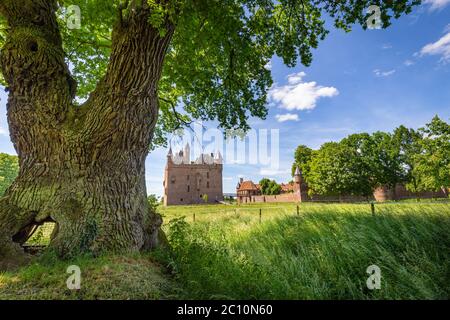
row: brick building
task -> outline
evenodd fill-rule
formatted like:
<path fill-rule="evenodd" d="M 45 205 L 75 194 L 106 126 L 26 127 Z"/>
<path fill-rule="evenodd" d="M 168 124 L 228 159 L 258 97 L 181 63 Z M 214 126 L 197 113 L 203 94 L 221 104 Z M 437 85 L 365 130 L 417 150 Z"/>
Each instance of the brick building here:
<path fill-rule="evenodd" d="M 236 188 L 237 196 L 237 200 L 239 204 L 243 203 L 262 202 L 298 202 L 307 201 L 307 187 L 304 181 L 302 176 L 302 172 L 297 168 L 294 175 L 294 181 L 288 184 L 281 184 L 281 195 L 262 195 L 259 185 L 255 184 L 251 181 L 245 181 L 241 178 Z"/>
<path fill-rule="evenodd" d="M 237 194 L 237 199 L 239 204 L 246 203 L 277 202 L 354 202 L 373 201 L 382 202 L 392 200 L 414 199 L 447 198 L 449 191 L 444 190 L 438 191 L 431 191 L 414 193 L 407 190 L 404 185 L 398 184 L 395 188 L 391 189 L 384 187 L 377 188 L 374 192 L 373 196 L 367 197 L 352 195 L 328 195 L 308 194 L 308 186 L 302 177 L 302 173 L 297 167 L 294 177 L 294 182 L 287 184 L 281 184 L 281 194 L 277 195 L 262 195 L 259 187 L 251 181 L 244 181 L 241 179 L 236 188 Z"/>
<path fill-rule="evenodd" d="M 241 177 L 240 180 L 237 186 L 236 190 L 238 202 L 242 202 L 242 199 L 248 197 L 259 195 L 261 194 L 260 188 L 255 184 L 251 181 L 244 181 Z"/>
<path fill-rule="evenodd" d="M 187 144 L 184 149 L 177 153 L 173 153 L 171 147 L 167 156 L 167 163 L 165 169 L 163 187 L 164 185 L 164 205 L 168 206 L 173 205 L 180 205 L 212 203 L 216 203 L 223 200 L 223 188 L 222 179 L 223 163 L 220 151 L 215 154 L 201 154 L 195 161 L 191 161 L 189 144 Z"/>

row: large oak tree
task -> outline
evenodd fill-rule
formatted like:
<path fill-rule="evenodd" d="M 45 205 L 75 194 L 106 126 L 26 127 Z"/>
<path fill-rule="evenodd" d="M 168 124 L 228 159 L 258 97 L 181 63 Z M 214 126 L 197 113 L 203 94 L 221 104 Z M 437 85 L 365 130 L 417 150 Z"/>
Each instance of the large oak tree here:
<path fill-rule="evenodd" d="M 382 1 L 378 0 L 344 1 L 289 0 L 0 0 L 0 61 L 2 80 L 9 93 L 7 108 L 10 134 L 19 158 L 20 170 L 18 177 L 0 201 L 0 257 L 19 256 L 20 245 L 28 238 L 35 225 L 47 221 L 54 221 L 57 225 L 50 245 L 61 255 L 70 255 L 82 251 L 97 252 L 105 250 L 138 251 L 156 247 L 161 219 L 150 211 L 146 199 L 144 163 L 152 142 L 161 142 L 165 131 L 171 131 L 193 119 L 217 119 L 222 127 L 248 129 L 248 116 L 266 117 L 266 93 L 272 83 L 270 71 L 266 66 L 274 54 L 280 56 L 286 65 L 295 66 L 299 58 L 304 65 L 311 64 L 311 50 L 327 35 L 326 22 L 333 22 L 336 27 L 349 31 L 352 25 L 359 24 L 366 28 L 368 19 L 375 12 L 366 12 L 370 5 L 378 5 L 381 10 L 382 28 L 388 27 L 391 19 L 408 12 L 421 1 L 413 0 Z M 81 7 L 81 29 L 68 29 L 67 19 L 71 17 L 70 4 Z"/>

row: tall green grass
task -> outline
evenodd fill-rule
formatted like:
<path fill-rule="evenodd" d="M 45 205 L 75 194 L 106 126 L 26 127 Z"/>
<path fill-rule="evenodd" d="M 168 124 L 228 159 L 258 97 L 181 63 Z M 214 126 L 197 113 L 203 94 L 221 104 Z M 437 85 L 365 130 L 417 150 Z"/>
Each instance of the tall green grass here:
<path fill-rule="evenodd" d="M 330 205 L 308 204 L 301 206 L 300 215 L 296 215 L 295 206 L 290 204 L 241 206 L 235 212 L 234 207 L 178 207 L 162 209 L 167 221 L 166 230 L 173 249 L 172 255 L 163 258 L 171 267 L 179 283 L 184 289 L 184 298 L 223 299 L 448 299 L 450 295 L 450 206 L 446 204 L 395 204 L 377 205 L 376 215 L 372 217 L 369 205 Z M 381 267 L 381 290 L 368 290 L 366 283 L 368 276 L 365 269 L 374 264 Z M 263 222 L 259 224 L 259 207 L 263 208 Z M 196 212 L 195 224 L 192 216 Z"/>

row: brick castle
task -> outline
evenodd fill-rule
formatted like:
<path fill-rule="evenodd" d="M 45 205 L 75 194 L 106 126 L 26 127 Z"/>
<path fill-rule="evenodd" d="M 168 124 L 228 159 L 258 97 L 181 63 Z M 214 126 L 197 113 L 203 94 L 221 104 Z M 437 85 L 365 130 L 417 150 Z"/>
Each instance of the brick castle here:
<path fill-rule="evenodd" d="M 163 185 L 164 187 L 164 206 L 177 205 L 202 204 L 210 203 L 208 204 L 217 203 L 223 200 L 223 186 L 222 182 L 223 160 L 220 152 L 213 154 L 201 154 L 195 161 L 191 161 L 190 156 L 190 147 L 187 143 L 185 148 L 177 153 L 173 153 L 170 147 L 167 157 L 167 163 L 165 168 Z"/>

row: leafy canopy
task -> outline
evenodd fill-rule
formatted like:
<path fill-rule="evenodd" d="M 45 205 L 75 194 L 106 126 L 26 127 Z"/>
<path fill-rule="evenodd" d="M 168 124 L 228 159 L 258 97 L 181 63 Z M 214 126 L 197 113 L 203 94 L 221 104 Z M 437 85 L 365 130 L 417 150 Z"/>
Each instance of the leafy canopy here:
<path fill-rule="evenodd" d="M 304 174 L 308 175 L 306 174 L 310 171 L 309 164 L 313 156 L 314 150 L 304 145 L 300 145 L 296 148 L 294 156 L 294 162 L 292 166 L 291 173 L 293 177 L 295 173 L 295 172 L 298 167 L 303 173 Z"/>
<path fill-rule="evenodd" d="M 404 178 L 406 182 L 407 189 L 414 192 L 419 192 L 423 185 L 420 180 L 420 176 L 415 173 L 417 163 L 416 159 L 418 155 L 422 154 L 423 150 L 422 144 L 423 136 L 419 131 L 406 127 L 402 125 L 395 130 L 393 135 L 394 145 L 398 146 L 400 161 L 404 170 Z"/>
<path fill-rule="evenodd" d="M 311 193 L 326 194 L 350 194 L 367 196 L 371 194 L 375 188 L 382 186 L 394 187 L 397 183 L 404 183 L 409 191 L 414 192 L 448 190 L 450 186 L 450 125 L 437 116 L 423 128 L 416 130 L 401 126 L 395 129 L 393 133 L 377 132 L 372 134 L 364 133 L 352 134 L 338 142 L 324 143 L 319 150 L 312 150 L 301 144 L 296 150 L 293 168 L 301 167 Z"/>
<path fill-rule="evenodd" d="M 371 194 L 372 190 L 365 164 L 362 158 L 357 155 L 357 151 L 344 142 L 339 143 L 335 142 L 330 142 L 324 144 L 312 158 L 309 167 L 309 171 L 307 174 L 307 179 L 309 188 L 308 192 L 311 193 L 335 195 L 347 194 L 367 196 Z"/>
<path fill-rule="evenodd" d="M 419 190 L 429 190 L 450 189 L 450 124 L 436 116 L 427 124 L 425 128 L 421 128 L 420 131 L 423 135 L 423 139 L 419 140 L 419 147 L 421 152 L 413 157 L 415 164 L 413 168 L 413 176 L 417 177 Z"/>
<path fill-rule="evenodd" d="M 262 194 L 265 195 L 279 195 L 281 192 L 281 187 L 275 180 L 271 180 L 266 178 L 263 178 L 259 183 L 260 189 Z"/>
<path fill-rule="evenodd" d="M 153 10 L 148 21 L 164 35 L 164 21 L 169 18 L 176 26 L 175 33 L 166 57 L 163 73 L 159 88 L 160 106 L 160 115 L 154 139 L 159 143 L 164 143 L 164 134 L 189 123 L 193 119 L 210 120 L 217 119 L 221 127 L 228 129 L 249 129 L 247 121 L 250 116 L 265 118 L 267 114 L 266 102 L 267 91 L 272 84 L 271 72 L 266 66 L 274 55 L 281 57 L 287 66 L 293 67 L 300 61 L 304 66 L 312 63 L 312 49 L 317 48 L 319 41 L 324 39 L 328 32 L 324 23 L 328 18 L 338 28 L 350 31 L 355 22 L 367 29 L 367 20 L 372 13 L 366 10 L 372 5 L 380 6 L 382 27 L 388 27 L 393 17 L 397 18 L 406 13 L 410 13 L 413 6 L 420 4 L 420 0 L 370 0 L 348 1 L 294 0 L 138 0 L 58 0 L 59 8 L 58 16 L 67 61 L 78 84 L 77 98 L 87 98 L 99 79 L 105 74 L 111 49 L 112 32 L 120 16 L 119 12 L 125 15 L 138 3 L 145 2 Z M 71 13 L 68 9 L 72 4 L 81 8 L 81 29 L 68 29 L 66 21 Z M 0 16 L 0 47 L 4 42 L 7 29 L 4 19 Z"/>

